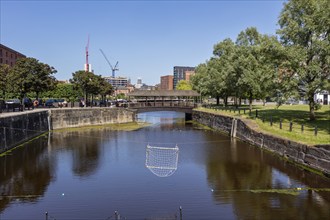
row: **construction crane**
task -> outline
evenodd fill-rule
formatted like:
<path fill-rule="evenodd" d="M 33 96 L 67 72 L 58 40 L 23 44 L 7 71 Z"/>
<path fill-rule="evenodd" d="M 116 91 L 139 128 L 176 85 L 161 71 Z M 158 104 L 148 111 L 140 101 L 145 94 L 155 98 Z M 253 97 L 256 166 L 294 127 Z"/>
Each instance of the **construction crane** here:
<path fill-rule="evenodd" d="M 89 54 L 88 56 L 89 42 L 89 34 L 88 36 L 88 40 L 87 44 L 85 48 L 86 58 L 85 70 L 86 72 L 90 71 L 90 68 L 88 58 Z"/>
<path fill-rule="evenodd" d="M 112 66 L 110 62 L 107 58 L 105 54 L 102 50 L 101 48 L 100 50 L 101 52 L 104 57 L 109 65 L 112 71 L 112 77 L 115 77 L 115 71 L 119 70 L 118 67 L 118 60 L 113 68 L 113 66 Z"/>

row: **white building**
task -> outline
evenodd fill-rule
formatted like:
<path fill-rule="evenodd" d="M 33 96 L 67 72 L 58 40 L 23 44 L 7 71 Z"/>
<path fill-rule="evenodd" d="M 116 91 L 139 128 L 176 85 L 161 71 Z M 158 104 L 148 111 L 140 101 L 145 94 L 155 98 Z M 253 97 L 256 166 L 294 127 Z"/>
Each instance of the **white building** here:
<path fill-rule="evenodd" d="M 324 91 L 326 90 L 322 91 L 318 93 L 315 94 L 314 97 L 315 102 L 325 105 L 330 105 L 330 96 L 329 91 Z"/>

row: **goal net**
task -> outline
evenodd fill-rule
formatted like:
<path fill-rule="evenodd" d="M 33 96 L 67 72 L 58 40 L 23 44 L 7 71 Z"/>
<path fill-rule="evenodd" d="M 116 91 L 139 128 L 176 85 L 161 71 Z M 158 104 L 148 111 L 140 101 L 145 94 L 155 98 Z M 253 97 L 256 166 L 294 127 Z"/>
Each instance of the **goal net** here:
<path fill-rule="evenodd" d="M 145 165 L 151 172 L 160 177 L 167 177 L 172 175 L 177 169 L 179 150 L 178 146 L 173 147 L 175 148 L 159 147 L 147 145 L 146 152 L 146 161 Z"/>

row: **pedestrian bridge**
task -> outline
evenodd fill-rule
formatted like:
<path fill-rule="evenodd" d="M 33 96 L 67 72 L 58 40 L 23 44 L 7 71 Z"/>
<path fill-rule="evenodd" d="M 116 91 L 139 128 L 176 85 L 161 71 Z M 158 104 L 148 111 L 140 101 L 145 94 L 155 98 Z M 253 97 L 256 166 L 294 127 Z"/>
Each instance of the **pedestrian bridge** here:
<path fill-rule="evenodd" d="M 201 101 L 201 96 L 196 91 L 190 90 L 137 90 L 128 94 L 130 101 L 128 107 L 129 109 L 133 109 L 137 111 L 137 113 L 145 112 L 158 111 L 171 111 L 182 112 L 186 113 L 186 117 L 188 120 L 191 116 L 193 108 L 196 108 Z"/>

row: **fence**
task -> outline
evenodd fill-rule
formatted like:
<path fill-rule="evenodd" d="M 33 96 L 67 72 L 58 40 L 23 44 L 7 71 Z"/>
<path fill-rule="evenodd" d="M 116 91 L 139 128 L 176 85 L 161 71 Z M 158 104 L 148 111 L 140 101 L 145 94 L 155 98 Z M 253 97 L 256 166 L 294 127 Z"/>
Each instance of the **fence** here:
<path fill-rule="evenodd" d="M 316 125 L 311 127 L 310 125 L 308 126 L 302 123 L 295 122 L 295 119 L 288 120 L 284 118 L 276 117 L 261 110 L 255 109 L 250 110 L 249 108 L 224 107 L 220 106 L 213 106 L 209 105 L 204 107 L 211 109 L 215 111 L 223 111 L 228 113 L 231 114 L 240 116 L 241 115 L 245 115 L 252 119 L 256 120 L 259 119 L 264 123 L 268 123 L 270 127 L 276 127 L 280 129 L 280 130 L 284 130 L 295 133 L 312 135 L 316 137 L 319 133 L 319 129 Z"/>

